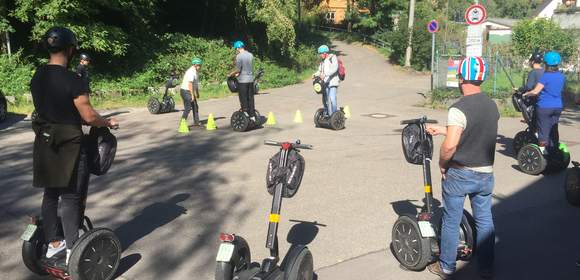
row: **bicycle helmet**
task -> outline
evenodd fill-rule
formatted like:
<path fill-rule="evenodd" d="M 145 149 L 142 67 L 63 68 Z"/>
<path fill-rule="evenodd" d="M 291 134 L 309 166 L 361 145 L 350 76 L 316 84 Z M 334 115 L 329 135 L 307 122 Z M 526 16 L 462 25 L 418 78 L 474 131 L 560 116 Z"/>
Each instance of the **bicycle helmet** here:
<path fill-rule="evenodd" d="M 329 47 L 326 45 L 321 45 L 318 49 L 318 54 L 328 53 L 329 51 Z"/>
<path fill-rule="evenodd" d="M 192 59 L 192 64 L 195 65 L 201 65 L 202 63 L 202 62 L 201 58 L 196 57 Z"/>
<path fill-rule="evenodd" d="M 70 29 L 62 27 L 53 27 L 46 32 L 43 38 L 43 43 L 49 52 L 54 53 L 62 51 L 69 47 L 75 47 L 76 49 L 78 43 L 75 35 Z"/>
<path fill-rule="evenodd" d="M 482 81 L 486 80 L 488 67 L 483 58 L 476 56 L 469 56 L 462 60 L 459 66 L 457 74 L 466 81 Z"/>
<path fill-rule="evenodd" d="M 555 66 L 559 65 L 561 61 L 561 57 L 559 53 L 555 51 L 548 51 L 544 56 L 544 61 L 546 65 L 551 66 Z"/>
<path fill-rule="evenodd" d="M 245 48 L 243 47 L 245 46 L 243 42 L 238 40 L 239 41 L 235 41 L 233 44 L 233 48 L 237 49 L 241 48 Z"/>
<path fill-rule="evenodd" d="M 534 63 L 538 63 L 538 64 L 543 62 L 543 56 L 541 52 L 537 51 L 533 52 L 535 53 L 532 53 L 529 59 L 529 61 Z"/>
<path fill-rule="evenodd" d="M 89 55 L 85 53 L 81 53 L 80 55 L 80 59 L 83 60 L 90 61 L 91 59 Z"/>

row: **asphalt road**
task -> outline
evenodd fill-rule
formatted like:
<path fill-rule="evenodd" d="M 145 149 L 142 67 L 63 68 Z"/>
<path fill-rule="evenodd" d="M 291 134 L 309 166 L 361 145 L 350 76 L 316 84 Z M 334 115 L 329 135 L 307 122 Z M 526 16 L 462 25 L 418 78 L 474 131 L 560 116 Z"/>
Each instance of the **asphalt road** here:
<path fill-rule="evenodd" d="M 313 254 L 318 279 L 436 279 L 428 272 L 410 272 L 402 270 L 388 249 L 392 226 L 400 213 L 414 213 L 421 204 L 422 190 L 421 168 L 406 163 L 401 150 L 399 120 L 427 115 L 444 123 L 445 112 L 422 108 L 423 97 L 417 94 L 428 90 L 429 76 L 398 71 L 373 49 L 337 42 L 332 48 L 339 51 L 347 67 L 347 79 L 341 85 L 338 95 L 340 106 L 348 105 L 353 113 L 344 131 L 333 131 L 313 127 L 312 116 L 321 103 L 320 96 L 314 94 L 309 83 L 271 90 L 256 97 L 257 108 L 264 115 L 271 111 L 277 118 L 277 125 L 243 133 L 234 133 L 229 127 L 229 116 L 239 105 L 236 97 L 200 102 L 200 112 L 203 117 L 213 112 L 219 129 L 213 132 L 195 128 L 187 135 L 177 134 L 180 112 L 152 116 L 144 109 L 115 110 L 122 127 L 116 132 L 119 147 L 114 165 L 106 176 L 92 177 L 87 212 L 96 225 L 112 228 L 121 239 L 124 250 L 118 279 L 212 279 L 220 232 L 231 232 L 244 236 L 250 244 L 254 261 L 258 261 L 269 253 L 264 247 L 271 197 L 265 189 L 266 162 L 277 150 L 273 147 L 261 145 L 264 139 L 285 140 L 299 139 L 316 148 L 301 152 L 306 160 L 306 170 L 301 188 L 294 198 L 284 200 L 279 233 L 282 253 L 294 242 L 307 243 Z M 580 279 L 580 270 L 573 265 L 580 252 L 580 211 L 566 204 L 563 191 L 564 173 L 548 176 L 529 176 L 518 171 L 511 150 L 511 137 L 525 126 L 516 118 L 501 118 L 495 166 L 496 182 L 493 210 L 497 229 L 497 279 Z M 13 118 L 0 127 L 0 279 L 40 279 L 28 272 L 20 260 L 20 235 L 24 228 L 27 215 L 40 213 L 41 190 L 31 188 L 33 135 L 28 121 Z M 572 155 L 580 155 L 580 110 L 569 109 L 562 118 L 561 139 L 569 145 Z M 478 279 L 471 264 L 460 264 L 460 279 Z M 293 123 L 294 112 L 299 109 L 304 114 L 304 124 Z M 434 184 L 436 198 L 440 198 L 439 183 Z M 439 182 L 441 176 L 434 171 L 433 182 Z"/>

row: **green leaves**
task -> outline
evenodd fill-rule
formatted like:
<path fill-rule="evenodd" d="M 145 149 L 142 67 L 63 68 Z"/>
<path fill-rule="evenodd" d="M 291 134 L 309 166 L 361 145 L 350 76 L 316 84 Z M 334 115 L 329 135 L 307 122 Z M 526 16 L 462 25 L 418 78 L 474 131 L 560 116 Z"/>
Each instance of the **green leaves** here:
<path fill-rule="evenodd" d="M 555 50 L 560 52 L 565 57 L 570 56 L 574 51 L 575 47 L 573 34 L 565 31 L 556 23 L 547 19 L 537 19 L 535 20 L 522 20 L 514 27 L 513 32 L 512 39 L 516 52 L 520 55 L 525 56 L 529 56 L 536 48 L 540 50 Z"/>

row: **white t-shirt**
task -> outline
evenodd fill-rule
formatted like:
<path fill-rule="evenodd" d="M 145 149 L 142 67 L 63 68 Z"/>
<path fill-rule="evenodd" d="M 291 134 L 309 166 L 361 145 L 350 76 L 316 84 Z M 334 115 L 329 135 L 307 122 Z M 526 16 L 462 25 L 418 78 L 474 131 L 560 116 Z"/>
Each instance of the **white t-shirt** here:
<path fill-rule="evenodd" d="M 449 109 L 447 124 L 447 126 L 456 126 L 460 127 L 465 130 L 467 126 L 467 119 L 464 113 L 460 110 L 454 107 L 453 107 Z M 483 173 L 492 173 L 493 171 L 493 166 L 483 166 L 481 167 L 464 167 L 467 169 Z"/>
<path fill-rule="evenodd" d="M 196 68 L 192 65 L 186 72 L 183 78 L 181 85 L 181 89 L 185 90 L 189 90 L 189 83 L 192 82 L 193 84 L 193 90 L 198 89 L 198 78 Z"/>

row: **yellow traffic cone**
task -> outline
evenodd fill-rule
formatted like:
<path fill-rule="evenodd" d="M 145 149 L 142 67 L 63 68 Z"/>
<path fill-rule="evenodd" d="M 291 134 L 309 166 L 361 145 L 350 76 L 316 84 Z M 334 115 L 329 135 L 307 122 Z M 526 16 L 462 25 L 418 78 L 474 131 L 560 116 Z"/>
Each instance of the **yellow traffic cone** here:
<path fill-rule="evenodd" d="M 215 123 L 214 117 L 212 113 L 210 113 L 208 117 L 208 119 L 206 125 L 206 130 L 216 130 L 217 128 L 216 124 Z"/>
<path fill-rule="evenodd" d="M 294 123 L 303 123 L 303 118 L 300 110 L 297 110 L 294 117 Z"/>
<path fill-rule="evenodd" d="M 186 119 L 181 118 L 178 130 L 179 133 L 188 133 L 190 132 L 187 123 Z"/>
<path fill-rule="evenodd" d="M 274 115 L 273 112 L 269 112 L 266 123 L 268 125 L 276 125 L 276 120 Z"/>
<path fill-rule="evenodd" d="M 350 108 L 347 104 L 347 106 L 345 106 L 343 110 L 344 112 L 345 118 L 351 118 L 351 113 Z"/>

